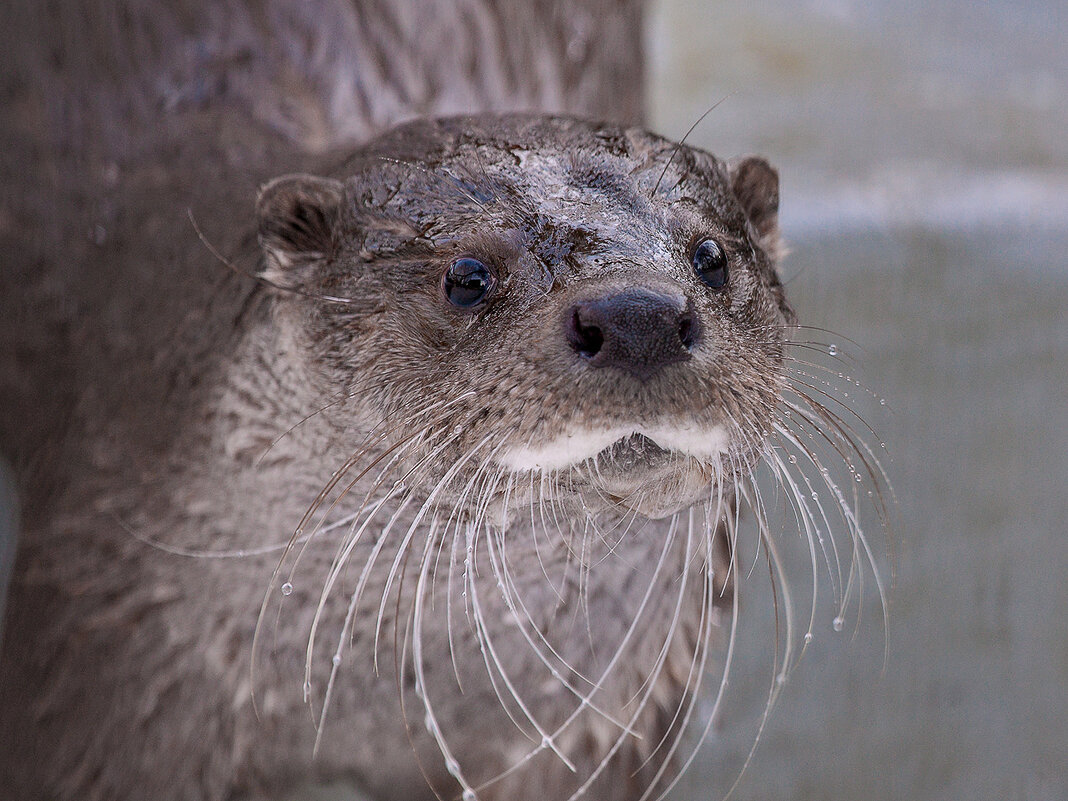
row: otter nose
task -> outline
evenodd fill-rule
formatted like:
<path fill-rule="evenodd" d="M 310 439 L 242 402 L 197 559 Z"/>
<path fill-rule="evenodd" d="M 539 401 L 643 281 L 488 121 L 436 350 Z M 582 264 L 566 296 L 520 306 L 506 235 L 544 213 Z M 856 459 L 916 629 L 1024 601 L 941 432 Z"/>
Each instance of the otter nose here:
<path fill-rule="evenodd" d="M 697 319 L 682 300 L 646 289 L 631 288 L 616 293 L 579 302 L 570 308 L 566 328 L 568 342 L 578 355 L 595 367 L 617 367 L 645 381 L 664 366 L 689 359 L 699 335 Z"/>

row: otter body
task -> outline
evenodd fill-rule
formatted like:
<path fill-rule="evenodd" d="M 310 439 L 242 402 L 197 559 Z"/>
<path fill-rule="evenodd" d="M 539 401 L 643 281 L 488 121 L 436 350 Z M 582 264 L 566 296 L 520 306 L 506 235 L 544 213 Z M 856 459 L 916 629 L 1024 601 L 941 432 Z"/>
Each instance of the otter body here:
<path fill-rule="evenodd" d="M 777 179 L 758 158 L 731 165 L 636 129 L 563 118 L 485 116 L 408 124 L 348 155 L 332 155 L 268 182 L 255 194 L 237 184 L 232 219 L 193 218 L 207 243 L 259 284 L 219 266 L 189 224 L 178 261 L 197 277 L 175 285 L 176 324 L 132 349 L 186 353 L 161 382 L 145 384 L 159 415 L 137 422 L 122 413 L 142 364 L 101 389 L 117 411 L 85 435 L 80 478 L 56 500 L 47 524 L 27 532 L 11 603 L 0 687 L 0 779 L 17 797 L 223 799 L 236 792 L 273 794 L 310 777 L 347 777 L 384 799 L 432 798 L 434 793 L 483 799 L 634 799 L 673 780 L 681 756 L 678 735 L 692 723 L 692 695 L 712 662 L 721 606 L 731 602 L 727 570 L 735 488 L 761 452 L 783 389 L 783 337 L 790 315 L 775 271 Z M 243 194 L 249 225 L 235 231 Z"/>
<path fill-rule="evenodd" d="M 692 706 L 702 679 L 719 658 L 720 618 L 737 611 L 729 566 L 739 490 L 761 459 L 786 475 L 778 450 L 788 445 L 813 467 L 817 435 L 839 450 L 852 444 L 820 404 L 799 404 L 783 350 L 791 316 L 775 271 L 777 176 L 758 158 L 730 164 L 632 127 L 547 116 L 489 114 L 410 123 L 359 146 L 354 144 L 412 115 L 525 108 L 640 119 L 640 36 L 637 3 L 443 3 L 167 4 L 126 1 L 105 13 L 13 3 L 0 73 L 0 244 L 6 255 L 0 278 L 0 445 L 18 470 L 25 512 L 0 653 L 0 788 L 13 799 L 217 799 L 276 796 L 307 780 L 348 779 L 381 799 L 636 800 L 667 788 L 688 755 L 679 735 L 703 727 Z M 789 476 L 783 479 L 812 541 L 812 511 Z"/>

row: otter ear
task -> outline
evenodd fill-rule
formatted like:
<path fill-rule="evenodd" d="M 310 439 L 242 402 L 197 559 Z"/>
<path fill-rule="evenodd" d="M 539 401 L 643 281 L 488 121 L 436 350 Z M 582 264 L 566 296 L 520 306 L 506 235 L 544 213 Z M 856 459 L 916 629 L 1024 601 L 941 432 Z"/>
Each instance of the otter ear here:
<path fill-rule="evenodd" d="M 746 157 L 730 163 L 729 168 L 732 190 L 759 238 L 759 244 L 771 259 L 775 266 L 786 253 L 779 234 L 778 221 L 779 189 L 778 173 L 765 159 L 758 157 Z M 796 316 L 788 303 L 776 270 L 773 270 L 770 287 L 772 294 L 788 324 L 796 323 Z"/>
<path fill-rule="evenodd" d="M 730 163 L 729 172 L 733 191 L 764 246 L 770 251 L 773 257 L 778 248 L 778 226 L 777 217 L 779 201 L 779 186 L 778 173 L 765 159 L 757 157 L 747 157 Z"/>
<path fill-rule="evenodd" d="M 294 283 L 292 269 L 324 259 L 332 252 L 335 226 L 341 199 L 343 186 L 339 181 L 302 174 L 281 176 L 264 185 L 260 190 L 257 201 L 257 212 L 259 240 L 266 257 L 264 278 L 285 285 Z"/>

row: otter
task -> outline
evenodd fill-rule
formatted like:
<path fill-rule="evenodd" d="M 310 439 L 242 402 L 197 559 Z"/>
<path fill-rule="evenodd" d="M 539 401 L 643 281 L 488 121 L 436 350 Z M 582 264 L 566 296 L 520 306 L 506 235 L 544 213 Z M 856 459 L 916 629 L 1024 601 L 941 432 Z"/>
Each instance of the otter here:
<path fill-rule="evenodd" d="M 815 559 L 836 514 L 856 556 L 865 546 L 854 499 L 824 473 L 834 459 L 879 492 L 873 457 L 824 395 L 778 278 L 777 173 L 759 157 L 726 162 L 634 127 L 561 116 L 490 114 L 414 121 L 354 145 L 402 116 L 521 105 L 636 119 L 637 40 L 635 7 L 590 37 L 591 3 L 574 12 L 522 12 L 558 53 L 536 70 L 480 69 L 500 31 L 527 30 L 489 2 L 490 25 L 457 15 L 440 43 L 449 74 L 411 65 L 380 79 L 390 91 L 346 93 L 346 80 L 373 75 L 371 56 L 421 29 L 352 21 L 361 4 L 320 4 L 341 19 L 312 55 L 270 48 L 270 31 L 316 16 L 260 16 L 227 6 L 219 40 L 201 35 L 215 17 L 127 2 L 121 15 L 50 25 L 34 6 L 21 14 L 61 40 L 84 23 L 101 53 L 41 48 L 41 69 L 2 71 L 6 102 L 0 240 L 4 247 L 0 441 L 19 469 L 26 511 L 0 655 L 0 784 L 13 799 L 214 799 L 276 796 L 307 780 L 348 780 L 379 799 L 641 799 L 668 791 L 712 718 L 695 707 L 708 676 L 726 668 L 738 606 L 733 547 L 745 505 L 766 539 L 753 473 L 763 464 L 780 480 Z M 117 59 L 131 30 L 150 66 L 131 74 Z M 379 50 L 343 45 L 358 33 Z"/>
<path fill-rule="evenodd" d="M 344 157 L 266 182 L 256 198 L 256 224 L 224 258 L 238 272 L 256 272 L 237 299 L 218 299 L 230 328 L 214 335 L 219 362 L 189 383 L 204 382 L 151 459 L 130 466 L 100 465 L 111 490 L 96 497 L 96 514 L 73 515 L 28 547 L 31 568 L 14 596 L 3 669 L 3 777 L 17 797 L 224 798 L 235 792 L 275 792 L 305 776 L 351 778 L 379 798 L 638 799 L 668 787 L 683 756 L 681 735 L 694 720 L 694 696 L 713 661 L 721 607 L 731 605 L 729 561 L 740 484 L 768 452 L 769 431 L 781 429 L 786 339 L 792 316 L 776 271 L 778 179 L 759 157 L 729 163 L 638 129 L 561 117 L 483 116 L 408 123 Z"/>

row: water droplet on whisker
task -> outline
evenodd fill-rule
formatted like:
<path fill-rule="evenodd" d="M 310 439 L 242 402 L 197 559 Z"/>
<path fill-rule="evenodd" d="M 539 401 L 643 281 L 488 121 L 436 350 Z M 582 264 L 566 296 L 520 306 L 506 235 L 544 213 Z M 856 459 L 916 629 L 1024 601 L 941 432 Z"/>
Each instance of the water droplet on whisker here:
<path fill-rule="evenodd" d="M 281 585 L 281 593 L 285 596 L 291 595 L 293 591 L 293 587 L 292 583 L 287 581 Z"/>
<path fill-rule="evenodd" d="M 832 627 L 834 631 L 839 632 L 843 631 L 844 625 L 844 619 L 840 616 L 836 616 L 832 622 Z"/>
<path fill-rule="evenodd" d="M 834 356 L 838 355 L 838 346 L 835 344 L 829 344 L 828 351 L 829 355 Z"/>
<path fill-rule="evenodd" d="M 807 632 L 804 636 L 804 642 L 807 644 L 812 642 L 814 637 L 812 633 L 811 632 Z"/>

